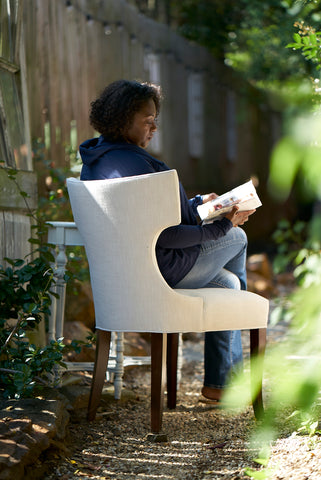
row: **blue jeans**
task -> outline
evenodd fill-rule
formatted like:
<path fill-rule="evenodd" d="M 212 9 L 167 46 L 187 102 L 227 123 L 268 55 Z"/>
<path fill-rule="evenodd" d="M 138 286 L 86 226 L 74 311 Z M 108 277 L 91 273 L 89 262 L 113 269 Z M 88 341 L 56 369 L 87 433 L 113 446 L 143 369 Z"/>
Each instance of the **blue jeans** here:
<path fill-rule="evenodd" d="M 221 239 L 205 242 L 201 247 L 199 257 L 190 271 L 174 288 L 203 288 L 229 288 L 246 290 L 246 268 L 247 238 L 245 233 L 240 227 L 234 227 Z M 242 366 L 242 347 L 240 331 L 220 331 L 218 332 L 205 332 L 204 359 L 204 386 L 215 388 L 223 388 L 226 384 L 230 373 Z"/>

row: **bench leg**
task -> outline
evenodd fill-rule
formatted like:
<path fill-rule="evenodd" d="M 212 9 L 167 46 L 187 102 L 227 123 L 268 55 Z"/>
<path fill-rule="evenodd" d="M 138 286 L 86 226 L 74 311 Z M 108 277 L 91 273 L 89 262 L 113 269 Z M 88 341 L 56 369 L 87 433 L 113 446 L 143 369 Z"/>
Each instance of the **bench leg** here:
<path fill-rule="evenodd" d="M 252 403 L 256 419 L 261 419 L 264 413 L 263 402 L 262 390 L 263 376 L 263 368 L 264 356 L 266 344 L 266 328 L 259 329 L 250 330 L 250 345 L 251 367 L 251 379 L 252 399 Z"/>

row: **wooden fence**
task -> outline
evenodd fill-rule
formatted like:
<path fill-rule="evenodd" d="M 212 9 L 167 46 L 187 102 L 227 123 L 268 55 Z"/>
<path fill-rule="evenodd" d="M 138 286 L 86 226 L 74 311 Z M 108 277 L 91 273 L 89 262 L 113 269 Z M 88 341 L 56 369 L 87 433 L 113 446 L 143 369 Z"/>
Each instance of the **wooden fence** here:
<path fill-rule="evenodd" d="M 64 146 L 69 145 L 76 149 L 81 142 L 94 134 L 87 121 L 90 103 L 108 83 L 118 78 L 136 79 L 161 83 L 165 96 L 157 141 L 151 147 L 151 153 L 179 171 L 180 177 L 188 191 L 192 193 L 208 190 L 221 192 L 254 175 L 260 179 L 262 187 L 260 193 L 265 200 L 266 192 L 265 185 L 267 176 L 270 152 L 279 134 L 278 117 L 256 91 L 238 79 L 232 71 L 215 60 L 206 49 L 191 43 L 176 34 L 166 26 L 145 17 L 124 0 L 29 0 L 24 3 L 24 33 L 25 37 L 30 128 L 32 139 L 41 138 L 46 144 L 48 157 L 61 167 L 66 165 Z"/>

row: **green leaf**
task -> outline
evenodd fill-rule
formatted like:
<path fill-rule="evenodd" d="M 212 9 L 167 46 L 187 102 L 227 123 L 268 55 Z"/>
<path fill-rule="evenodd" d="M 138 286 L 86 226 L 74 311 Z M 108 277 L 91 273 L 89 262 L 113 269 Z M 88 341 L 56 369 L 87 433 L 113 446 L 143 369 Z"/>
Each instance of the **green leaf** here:
<path fill-rule="evenodd" d="M 30 198 L 30 196 L 27 192 L 21 191 L 19 191 L 20 195 L 25 198 Z"/>
<path fill-rule="evenodd" d="M 293 231 L 296 233 L 300 233 L 304 230 L 305 226 L 305 222 L 299 221 L 295 223 L 293 227 Z"/>
<path fill-rule="evenodd" d="M 14 261 L 14 266 L 17 267 L 22 267 L 20 266 L 24 265 L 25 261 L 21 259 L 18 259 Z"/>
<path fill-rule="evenodd" d="M 10 278 L 14 277 L 13 276 L 13 270 L 9 267 L 7 267 L 5 271 L 6 276 Z"/>
<path fill-rule="evenodd" d="M 7 257 L 4 257 L 4 260 L 11 265 L 14 266 L 16 260 L 11 259 Z"/>
<path fill-rule="evenodd" d="M 28 242 L 32 244 L 40 244 L 40 240 L 39 239 L 31 238 L 27 240 L 29 241 Z"/>
<path fill-rule="evenodd" d="M 266 470 L 262 470 L 258 471 L 250 468 L 246 468 L 244 472 L 245 474 L 246 475 L 256 480 L 266 480 L 268 477 L 268 473 Z"/>
<path fill-rule="evenodd" d="M 317 38 L 315 34 L 311 34 L 309 37 L 310 43 L 314 45 L 317 45 Z"/>
<path fill-rule="evenodd" d="M 294 39 L 296 43 L 300 44 L 302 43 L 302 39 L 300 35 L 297 33 L 296 32 L 293 36 L 293 40 Z"/>
<path fill-rule="evenodd" d="M 297 50 L 301 48 L 301 44 L 295 43 L 289 43 L 291 44 L 287 44 L 286 47 L 287 48 L 292 48 L 296 50 Z"/>
<path fill-rule="evenodd" d="M 254 459 L 254 462 L 266 467 L 269 461 L 269 458 L 256 458 L 258 459 Z"/>

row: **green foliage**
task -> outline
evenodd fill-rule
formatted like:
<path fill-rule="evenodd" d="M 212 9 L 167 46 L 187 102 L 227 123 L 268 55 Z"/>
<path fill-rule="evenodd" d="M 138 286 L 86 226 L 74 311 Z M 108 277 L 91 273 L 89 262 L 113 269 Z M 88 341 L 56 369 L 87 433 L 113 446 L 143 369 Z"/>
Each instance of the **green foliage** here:
<path fill-rule="evenodd" d="M 293 432 L 311 436 L 319 434 L 320 403 L 319 396 L 321 385 L 321 376 L 318 353 L 320 349 L 321 319 L 320 315 L 321 307 L 320 291 L 321 285 L 321 266 L 320 233 L 318 239 L 311 235 L 310 223 L 298 222 L 293 225 L 287 221 L 282 221 L 274 235 L 274 239 L 280 247 L 275 262 L 276 270 L 280 272 L 287 270 L 292 271 L 297 282 L 297 288 L 273 311 L 272 320 L 277 316 L 280 321 L 288 322 L 288 332 L 284 341 L 269 347 L 265 360 L 265 374 L 268 378 L 269 390 L 268 400 L 265 407 L 265 414 L 263 420 L 253 435 L 254 443 L 266 446 L 267 457 L 270 443 L 278 436 L 281 430 L 286 428 L 288 433 Z M 289 412 L 286 419 L 282 418 L 282 412 Z M 262 474 L 269 471 L 263 469 Z M 242 378 L 237 381 L 242 384 Z M 261 478 L 255 476 L 253 471 L 253 478 Z"/>
<path fill-rule="evenodd" d="M 54 341 L 43 347 L 37 346 L 30 342 L 28 337 L 40 322 L 47 320 L 50 313 L 51 296 L 57 296 L 53 290 L 54 281 L 51 263 L 55 261 L 51 248 L 45 241 L 47 230 L 46 222 L 52 217 L 59 213 L 59 220 L 63 207 L 67 212 L 67 195 L 64 183 L 66 177 L 58 170 L 54 172 L 55 178 L 60 181 L 62 195 L 57 187 L 56 192 L 51 193 L 47 202 L 43 202 L 37 212 L 30 211 L 28 204 L 28 194 L 21 189 L 17 181 L 17 169 L 6 169 L 9 179 L 17 186 L 17 191 L 24 199 L 29 216 L 34 219 L 33 236 L 29 240 L 31 247 L 31 252 L 25 259 L 16 259 L 4 258 L 5 265 L 0 265 L 0 394 L 6 398 L 17 398 L 34 395 L 44 386 L 55 384 L 55 371 L 58 366 L 64 367 L 63 358 L 66 348 L 61 339 Z M 79 352 L 84 342 L 79 342 L 74 340 L 68 348 Z"/>
<path fill-rule="evenodd" d="M 29 316 L 35 316 L 37 320 L 41 314 L 48 315 L 50 303 L 50 288 L 53 281 L 52 272 L 47 259 L 53 259 L 52 255 L 48 251 L 48 257 L 40 256 L 28 262 L 21 259 L 18 260 L 4 259 L 10 266 L 5 268 L 0 265 L 0 280 L 1 284 L 0 295 L 1 308 L 0 313 L 0 321 L 4 321 L 9 318 L 26 318 Z"/>
<path fill-rule="evenodd" d="M 61 340 L 52 343 L 42 349 L 28 342 L 28 334 L 43 320 L 49 315 L 51 302 L 50 294 L 56 295 L 50 290 L 53 284 L 52 271 L 48 263 L 53 256 L 43 253 L 31 261 L 4 259 L 9 266 L 5 267 L 0 266 L 0 389 L 4 397 L 15 398 L 22 396 L 29 396 L 37 392 L 38 386 L 48 383 L 54 367 L 58 364 L 62 365 L 62 351 L 64 346 Z"/>
<path fill-rule="evenodd" d="M 217 58 L 224 59 L 224 50 L 229 41 L 229 34 L 230 26 L 237 24 L 240 20 L 241 11 L 236 2 L 232 0 L 226 0 L 223 2 L 220 0 L 188 0 L 183 1 L 177 0 L 172 0 L 170 3 L 175 14 L 176 22 L 178 26 L 178 33 L 189 39 L 209 48 Z"/>
<path fill-rule="evenodd" d="M 285 48 L 293 34 L 295 22 L 304 22 L 315 28 L 320 24 L 320 0 L 309 1 L 301 0 L 230 0 L 222 2 L 221 0 L 171 0 L 170 4 L 177 26 L 178 32 L 189 39 L 209 48 L 214 55 L 236 70 L 248 80 L 260 87 L 277 90 L 281 88 L 285 82 L 296 80 L 297 86 L 306 77 L 314 73 L 315 66 L 304 61 L 301 55 L 295 55 Z"/>
<path fill-rule="evenodd" d="M 300 50 L 302 53 L 306 60 L 310 60 L 316 65 L 316 69 L 319 70 L 321 66 L 320 67 L 321 54 L 320 50 L 321 44 L 321 32 L 317 32 L 315 29 L 310 26 L 306 27 L 302 21 L 300 22 L 296 22 L 295 26 L 299 27 L 299 33 L 295 33 L 293 36 L 294 41 L 286 46 L 287 48 L 291 48 L 294 50 Z"/>
<path fill-rule="evenodd" d="M 321 63 L 320 0 L 243 0 L 235 2 L 198 2 L 194 0 L 185 0 L 181 2 L 174 2 L 180 13 L 179 22 L 180 32 L 189 38 L 206 46 L 227 64 L 238 71 L 255 86 L 277 94 L 278 103 L 273 96 L 274 107 L 285 112 L 284 136 L 278 142 L 271 158 L 269 182 L 269 193 L 279 202 L 285 202 L 294 191 L 299 194 L 302 203 L 319 205 L 321 200 L 320 92 L 319 71 Z M 263 449 L 259 456 L 263 469 L 247 469 L 245 473 L 254 479 L 269 478 L 268 462 L 270 445 L 282 429 L 311 436 L 319 434 L 321 374 L 319 366 L 319 357 L 321 334 L 321 274 L 321 218 L 315 209 L 309 222 L 282 222 L 273 237 L 278 246 L 278 253 L 274 262 L 276 272 L 293 272 L 297 287 L 289 296 L 280 298 L 279 305 L 272 311 L 272 321 L 288 322 L 288 332 L 284 341 L 268 347 L 265 363 L 265 375 L 268 392 L 263 421 L 258 424 L 253 435 L 253 444 Z M 227 392 L 226 399 L 238 404 L 241 408 L 249 403 L 247 375 L 232 380 L 234 387 Z M 225 6 L 233 11 L 223 18 Z"/>
<path fill-rule="evenodd" d="M 271 473 L 272 473 L 271 469 L 266 469 L 266 468 L 259 470 L 255 470 L 252 468 L 246 468 L 244 471 L 245 475 L 249 476 L 250 477 L 255 480 L 265 480 L 269 478 Z M 262 463 L 263 465 L 266 463 L 264 458 L 263 463 L 259 458 L 256 462 L 261 465 Z"/>
<path fill-rule="evenodd" d="M 268 185 L 270 194 L 278 201 L 283 201 L 287 199 L 295 187 L 300 196 L 301 202 L 321 201 L 321 165 L 320 161 L 321 147 L 319 136 L 321 121 L 320 111 L 311 111 L 316 109 L 311 102 L 310 107 L 310 112 L 292 117 L 285 126 L 286 132 L 276 145 L 271 157 L 269 181 Z"/>
<path fill-rule="evenodd" d="M 272 237 L 274 241 L 278 246 L 278 251 L 274 261 L 274 272 L 279 273 L 290 269 L 293 273 L 299 285 L 306 286 L 318 282 L 321 263 L 320 248 L 320 240 L 311 236 L 311 231 L 310 226 L 307 222 L 298 221 L 292 225 L 288 220 L 282 220 L 279 224 L 277 229 L 274 233 Z"/>
<path fill-rule="evenodd" d="M 11 343 L 2 350 L 0 365 L 0 387 L 3 398 L 13 398 L 28 397 L 36 395 L 44 386 L 55 385 L 54 369 L 59 365 L 63 367 L 66 365 L 62 362 L 63 355 L 63 351 L 65 347 L 61 339 L 55 341 L 51 341 L 49 345 L 41 348 L 29 343 L 26 338 L 27 330 L 27 321 L 21 323 L 19 328 L 11 339 Z"/>
<path fill-rule="evenodd" d="M 281 222 L 273 237 L 279 249 L 274 261 L 275 273 L 292 272 L 297 286 L 290 295 L 281 298 L 271 314 L 271 323 L 279 321 L 288 324 L 288 332 L 283 342 L 268 347 L 268 351 L 265 360 L 265 372 L 269 393 L 266 403 L 264 419 L 253 434 L 253 442 L 267 448 L 265 458 L 269 458 L 269 446 L 285 427 L 290 432 L 312 436 L 319 434 L 320 402 L 321 377 L 318 354 L 320 347 L 321 323 L 321 301 L 320 297 L 321 281 L 321 218 L 316 207 L 309 222 L 298 221 L 293 223 L 285 220 Z M 285 128 L 285 134 L 277 144 L 271 158 L 269 185 L 270 194 L 280 202 L 286 201 L 295 188 L 300 190 L 302 200 L 319 205 L 321 199 L 320 126 L 320 95 L 310 87 L 307 93 L 308 102 L 303 102 L 304 113 L 289 115 Z M 314 73 L 321 60 L 312 48 L 315 43 L 319 44 L 319 35 L 313 37 L 311 31 L 304 41 L 300 36 L 295 36 L 295 42 L 302 51 L 310 53 L 316 60 L 313 64 Z M 249 469 L 248 474 L 254 478 L 259 478 L 267 473 L 265 469 L 258 471 Z M 288 412 L 286 421 L 281 418 L 283 412 Z M 244 382 L 244 378 L 238 380 L 238 385 Z"/>
<path fill-rule="evenodd" d="M 297 415 L 300 417 L 301 421 L 301 426 L 297 429 L 298 433 L 303 434 L 309 435 L 310 437 L 316 435 L 316 434 L 320 435 L 321 433 L 319 429 L 319 421 L 314 418 L 309 414 L 302 415 L 302 412 L 297 410 L 298 411 L 293 412 L 293 416 Z"/>
<path fill-rule="evenodd" d="M 20 189 L 16 178 L 17 170 L 13 169 L 7 169 L 8 176 L 16 186 L 17 190 L 24 199 L 30 215 L 37 223 L 33 226 L 36 235 L 29 240 L 32 251 L 26 259 L 14 259 L 4 258 L 5 265 L 0 265 L 0 389 L 4 397 L 15 398 L 22 396 L 28 396 L 36 392 L 39 385 L 49 380 L 48 374 L 52 372 L 54 366 L 62 362 L 62 341 L 53 342 L 44 348 L 38 348 L 27 341 L 28 333 L 36 327 L 42 319 L 46 319 L 50 312 L 51 299 L 49 294 L 55 295 L 51 290 L 53 283 L 53 274 L 50 264 L 54 258 L 48 246 L 43 243 L 41 239 L 46 230 L 41 221 L 37 221 L 36 214 L 29 209 L 27 200 L 28 195 Z"/>

